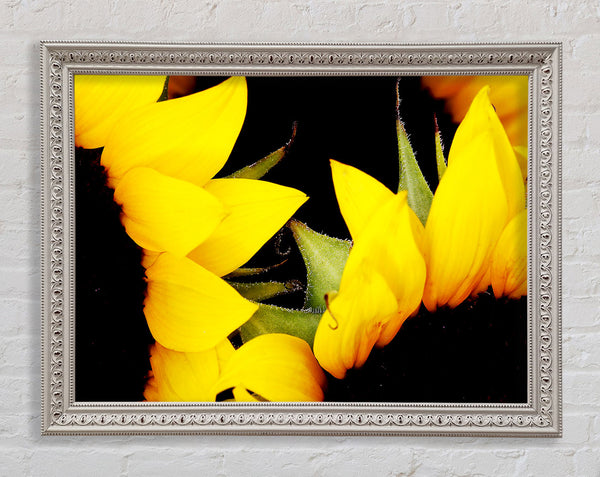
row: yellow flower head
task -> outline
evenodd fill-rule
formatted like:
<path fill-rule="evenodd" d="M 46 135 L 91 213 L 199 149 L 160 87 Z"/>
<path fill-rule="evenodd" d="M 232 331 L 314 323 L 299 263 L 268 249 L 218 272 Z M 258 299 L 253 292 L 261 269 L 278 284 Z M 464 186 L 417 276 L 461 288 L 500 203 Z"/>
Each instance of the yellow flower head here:
<path fill-rule="evenodd" d="M 373 178 L 355 168 L 331 160 L 336 193 L 342 214 L 355 240 L 343 272 L 339 292 L 330 294 L 328 308 L 321 320 L 315 336 L 314 352 L 322 367 L 337 378 L 344 378 L 347 369 L 362 366 L 374 345 L 384 346 L 392 340 L 405 320 L 419 307 L 425 281 L 425 264 L 421 250 L 423 227 L 407 202 L 406 191 L 394 194 Z"/>
<path fill-rule="evenodd" d="M 424 304 L 431 311 L 444 304 L 454 308 L 471 294 L 487 288 L 490 280 L 489 271 L 491 257 L 499 237 L 509 221 L 525 208 L 525 193 L 521 173 L 512 147 L 489 98 L 489 87 L 485 87 L 478 93 L 464 119 L 457 130 L 450 150 L 447 169 L 436 190 L 425 228 L 425 238 L 424 253 L 427 264 L 427 280 L 423 297 Z"/>
<path fill-rule="evenodd" d="M 77 87 L 79 104 L 85 106 L 94 100 L 85 95 L 94 93 L 107 100 L 102 88 L 107 82 L 113 87 L 108 95 L 121 101 L 118 113 L 106 118 L 97 115 L 88 122 L 111 121 L 96 128 L 104 134 L 94 133 L 103 149 L 101 163 L 106 168 L 109 185 L 115 189 L 114 199 L 122 208 L 121 219 L 127 233 L 144 251 L 143 265 L 146 269 L 147 289 L 144 312 L 151 332 L 157 343 L 151 349 L 152 374 L 145 391 L 146 400 L 210 401 L 216 398 L 215 384 L 219 377 L 225 354 L 234 352 L 226 337 L 248 320 L 258 308 L 220 278 L 244 264 L 291 216 L 308 198 L 300 191 L 264 181 L 241 178 L 212 179 L 229 157 L 245 119 L 247 100 L 246 78 L 233 77 L 210 89 L 173 100 L 155 102 L 160 92 L 151 100 L 127 101 L 126 90 L 145 98 L 145 90 L 134 88 L 138 83 L 119 82 L 123 77 L 105 79 L 93 77 Z M 236 355 L 246 356 L 255 364 L 245 371 L 229 367 L 228 375 L 243 378 L 233 389 L 237 399 L 248 399 L 253 396 L 248 389 L 272 400 L 320 400 L 323 396 L 324 376 L 306 343 L 291 337 L 267 339 L 268 352 L 274 351 L 274 369 L 259 345 L 264 339 L 243 347 Z M 257 377 L 261 373 L 275 372 L 275 383 L 264 387 Z M 79 114 L 78 132 L 88 126 L 85 113 Z M 285 381 L 284 371 L 292 372 L 287 385 L 279 385 Z M 242 386 L 244 379 L 250 379 L 250 389 Z"/>

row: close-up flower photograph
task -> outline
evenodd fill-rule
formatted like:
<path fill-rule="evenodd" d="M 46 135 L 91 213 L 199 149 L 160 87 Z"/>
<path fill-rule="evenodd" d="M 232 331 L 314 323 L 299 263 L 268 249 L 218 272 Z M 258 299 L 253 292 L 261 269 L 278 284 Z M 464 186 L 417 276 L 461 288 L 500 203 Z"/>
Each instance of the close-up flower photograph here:
<path fill-rule="evenodd" d="M 394 75 L 262 75 L 206 76 L 111 73 L 73 75 L 73 134 L 75 166 L 75 400 L 83 402 L 210 402 L 453 403 L 525 404 L 528 399 L 528 172 L 529 76 L 516 74 Z"/>

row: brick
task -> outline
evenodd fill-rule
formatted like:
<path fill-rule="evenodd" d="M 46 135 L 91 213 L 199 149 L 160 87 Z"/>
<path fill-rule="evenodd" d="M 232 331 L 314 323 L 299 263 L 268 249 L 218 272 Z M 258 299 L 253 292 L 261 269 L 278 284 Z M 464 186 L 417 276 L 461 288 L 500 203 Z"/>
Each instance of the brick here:
<path fill-rule="evenodd" d="M 314 25 L 327 31 L 335 31 L 339 29 L 337 25 L 341 24 L 348 28 L 352 27 L 356 22 L 356 11 L 354 5 L 348 2 L 313 2 L 310 6 L 310 12 Z"/>
<path fill-rule="evenodd" d="M 23 320 L 22 316 L 34 317 L 39 315 L 40 310 L 39 301 L 33 298 L 16 299 L 10 297 L 2 299 L 2 307 L 1 307 L 3 319 L 2 328 L 2 334 L 4 338 L 9 338 L 25 334 L 29 335 L 34 334 L 39 334 L 40 327 L 38 320 Z"/>
<path fill-rule="evenodd" d="M 590 223 L 584 219 L 567 219 L 563 220 L 563 235 L 564 257 L 574 257 L 579 256 L 591 258 L 600 256 L 600 225 Z"/>
<path fill-rule="evenodd" d="M 600 350 L 597 344 L 600 340 L 600 331 L 583 333 L 573 333 L 566 329 L 563 333 L 563 369 L 571 369 L 591 371 L 600 371 Z"/>
<path fill-rule="evenodd" d="M 575 466 L 575 475 L 582 476 L 591 476 L 598 475 L 598 469 L 600 469 L 600 451 L 597 449 L 584 448 L 577 451 L 573 457 Z"/>
<path fill-rule="evenodd" d="M 21 449 L 17 450 L 4 447 L 6 448 L 0 448 L 0 461 L 2 464 L 2 475 L 9 476 L 14 476 L 31 475 L 30 465 L 30 461 L 33 451 L 28 449 L 28 450 Z"/>
<path fill-rule="evenodd" d="M 576 298 L 570 297 L 563 302 L 563 326 L 569 326 L 576 330 L 579 327 L 590 327 L 600 325 L 600 311 L 598 308 L 598 301 L 597 297 L 586 297 Z"/>
<path fill-rule="evenodd" d="M 593 415 L 565 413 L 563 416 L 563 436 L 562 440 L 563 444 L 582 446 L 586 444 L 590 440 L 591 426 Z"/>
<path fill-rule="evenodd" d="M 64 445 L 64 447 L 55 446 L 51 449 L 41 449 L 36 452 L 31 459 L 31 467 L 32 475 L 42 475 L 46 477 L 63 477 L 66 475 L 83 475 L 93 477 L 110 476 L 115 476 L 122 475 L 123 458 L 118 451 L 114 452 L 106 451 L 99 449 L 92 448 L 85 449 L 85 447 L 69 445 Z M 56 457 L 60 454 L 60 458 Z"/>
<path fill-rule="evenodd" d="M 576 189 L 568 189 L 563 191 L 563 219 L 584 218 L 592 219 L 600 214 L 600 188 L 580 188 Z"/>
<path fill-rule="evenodd" d="M 35 32 L 51 30 L 65 26 L 64 8 L 62 2 L 40 1 L 31 3 L 27 2 L 14 2 L 13 14 L 14 16 L 14 30 L 21 31 L 25 30 Z"/>
<path fill-rule="evenodd" d="M 143 449 L 133 453 L 126 458 L 126 463 L 127 475 L 131 477 L 144 477 L 152 475 L 171 475 L 175 466 L 177 470 L 177 477 L 192 477 L 202 475 L 219 475 L 218 472 L 222 469 L 222 465 L 224 458 L 223 452 L 215 451 L 204 449 L 193 450 L 189 448 L 175 449 L 170 449 L 167 457 L 159 459 L 155 457 L 161 454 L 161 448 L 156 449 Z"/>
<path fill-rule="evenodd" d="M 428 477 L 573 475 L 597 476 L 600 468 L 599 363 L 600 315 L 598 293 L 600 257 L 600 160 L 600 98 L 598 94 L 600 10 L 597 0 L 543 0 L 495 2 L 491 0 L 433 0 L 398 2 L 390 0 L 240 0 L 160 1 L 70 0 L 8 0 L 0 3 L 0 47 L 2 58 L 0 77 L 0 340 L 0 475 L 21 476 L 188 475 L 272 475 L 299 476 L 367 475 Z M 39 39 L 94 39 L 117 40 L 244 41 L 373 42 L 556 41 L 564 41 L 563 86 L 563 213 L 563 313 L 564 437 L 560 439 L 511 439 L 412 437 L 378 438 L 350 437 L 63 437 L 39 438 L 39 145 Z"/>
<path fill-rule="evenodd" d="M 600 388 L 600 373 L 592 371 L 590 372 L 576 371 L 578 372 L 571 372 L 563 376 L 563 393 L 565 406 L 569 406 L 570 413 L 576 409 L 588 409 L 600 407 L 600 393 L 597 392 Z"/>
<path fill-rule="evenodd" d="M 4 338 L 0 343 L 0 362 L 4 364 L 0 369 L 0 376 L 19 377 L 27 374 L 29 370 L 36 368 L 40 362 L 40 352 L 39 350 L 40 336 L 39 332 L 31 335 L 23 334 L 16 337 Z"/>
<path fill-rule="evenodd" d="M 37 257 L 31 252 L 34 250 L 40 251 L 40 237 L 39 230 L 27 230 L 19 229 L 18 225 L 0 227 L 2 235 L 0 241 L 0 262 L 4 267 L 17 268 L 31 266 L 38 263 Z"/>
<path fill-rule="evenodd" d="M 27 187 L 0 186 L 0 203 L 3 203 L 1 214 L 2 219 L 6 225 L 8 223 L 13 225 L 24 224 L 30 217 L 39 215 L 38 209 L 39 199 L 38 192 Z"/>
<path fill-rule="evenodd" d="M 583 298 L 588 297 L 600 295 L 600 264 L 591 264 L 584 261 L 577 260 L 565 259 L 563 262 L 563 288 L 565 293 L 572 297 L 579 297 Z"/>
<path fill-rule="evenodd" d="M 456 451 L 449 453 L 448 459 L 436 459 L 432 453 L 428 451 L 428 457 L 419 459 L 421 463 L 438 461 L 436 466 L 432 464 L 419 466 L 417 475 L 427 476 L 430 471 L 435 475 L 454 475 L 459 476 L 480 475 L 485 468 L 485 475 L 506 476 L 513 475 L 517 475 L 516 470 L 519 461 L 523 458 L 524 452 L 502 452 L 498 453 L 491 450 L 486 450 L 482 451 L 476 450 L 457 449 Z"/>
<path fill-rule="evenodd" d="M 34 268 L 10 268 L 0 267 L 0 298 L 25 298 L 29 297 L 39 289 L 39 274 Z"/>
<path fill-rule="evenodd" d="M 0 399 L 0 409 L 1 413 L 0 422 L 0 433 L 5 437 L 12 436 L 23 437 L 26 433 L 23 427 L 32 416 L 24 415 L 25 412 L 35 412 L 39 407 L 38 387 L 39 378 L 33 387 L 34 382 L 29 378 L 24 377 L 25 373 L 21 372 L 21 376 L 14 376 L 0 375 L 0 380 L 2 399 Z M 15 403 L 20 403 L 16 407 Z"/>
<path fill-rule="evenodd" d="M 456 8 L 453 14 L 453 21 L 462 25 L 473 25 L 476 30 L 485 30 L 488 34 L 492 34 L 502 32 L 502 24 L 498 21 L 500 12 L 500 9 L 497 3 L 490 2 L 482 3 L 459 3 Z"/>
<path fill-rule="evenodd" d="M 517 475 L 525 477 L 534 477 L 546 475 L 564 476 L 571 475 L 576 475 L 574 472 L 575 468 L 572 456 L 573 452 L 558 450 L 560 449 L 538 449 L 535 454 L 528 454 L 525 458 L 522 468 Z"/>
<path fill-rule="evenodd" d="M 395 30 L 404 13 L 400 6 L 392 7 L 383 3 L 370 3 L 358 7 L 357 12 L 357 21 L 358 27 L 365 31 L 389 32 Z"/>
<path fill-rule="evenodd" d="M 15 149 L 9 149 L 5 150 L 0 150 L 0 186 L 5 185 L 14 185 L 23 186 L 26 184 L 32 185 L 39 181 L 40 174 L 39 163 L 40 165 L 39 153 L 36 157 L 26 151 Z"/>
<path fill-rule="evenodd" d="M 584 68 L 594 65 L 597 67 L 598 63 L 598 59 L 594 52 L 595 49 L 600 42 L 600 34 L 596 33 L 597 34 L 591 34 L 583 35 L 577 38 L 573 39 L 573 59 L 581 62 L 581 67 Z"/>
<path fill-rule="evenodd" d="M 457 7 L 453 4 L 449 5 L 445 2 L 432 2 L 424 3 L 414 3 L 407 7 L 411 14 L 415 19 L 411 25 L 419 31 L 436 31 L 440 32 L 453 27 L 451 17 Z"/>

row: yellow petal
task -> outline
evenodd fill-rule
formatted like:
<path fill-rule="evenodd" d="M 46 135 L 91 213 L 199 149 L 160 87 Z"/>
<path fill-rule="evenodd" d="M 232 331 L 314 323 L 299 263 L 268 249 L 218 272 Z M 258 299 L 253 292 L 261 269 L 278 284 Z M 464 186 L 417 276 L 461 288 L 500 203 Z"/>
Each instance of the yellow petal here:
<path fill-rule="evenodd" d="M 489 95 L 490 87 L 484 87 L 476 96 L 465 118 L 457 130 L 451 146 L 448 161 L 449 168 L 454 162 L 463 162 L 473 163 L 478 161 L 478 156 L 484 154 L 491 155 L 495 163 L 495 167 L 490 166 L 490 172 L 499 174 L 508 204 L 509 219 L 513 217 L 525 207 L 525 193 L 520 166 L 515 155 L 515 151 L 511 145 L 503 127 L 490 101 Z M 478 151 L 473 148 L 472 141 L 476 138 L 482 139 L 485 148 Z"/>
<path fill-rule="evenodd" d="M 307 343 L 299 338 L 284 334 L 265 334 L 252 339 L 237 350 L 226 364 L 221 377 L 215 387 L 216 394 L 231 388 L 241 388 L 258 395 L 270 401 L 285 402 L 310 401 L 323 401 L 323 390 L 326 385 L 325 375 L 317 363 Z M 235 394 L 240 395 L 238 390 Z"/>
<path fill-rule="evenodd" d="M 315 335 L 314 346 L 314 353 L 321 366 L 336 378 L 343 379 L 347 369 L 361 366 L 366 360 L 380 333 L 381 327 L 396 313 L 397 307 L 396 298 L 381 275 L 364 264 L 349 275 L 345 269 L 340 291 L 329 300 L 328 310 L 323 314 Z"/>
<path fill-rule="evenodd" d="M 246 390 L 245 388 L 235 387 L 233 390 L 234 402 L 262 402 L 257 397 Z"/>
<path fill-rule="evenodd" d="M 330 160 L 335 191 L 340 210 L 353 239 L 356 240 L 367 223 L 380 206 L 395 195 L 390 190 L 374 178 L 354 167 L 343 164 L 334 160 Z"/>
<path fill-rule="evenodd" d="M 527 156 L 528 158 L 527 146 L 515 146 L 514 149 L 515 155 L 517 159 L 521 172 L 524 181 L 527 177 L 528 173 Z"/>
<path fill-rule="evenodd" d="M 448 167 L 435 193 L 425 231 L 425 255 L 428 273 L 423 299 L 425 306 L 431 311 L 442 305 L 456 306 L 471 294 L 476 287 L 486 285 L 481 283 L 487 271 L 494 246 L 506 223 L 524 207 L 525 194 L 522 178 L 513 150 L 489 101 L 488 89 L 484 87 L 476 97 L 464 120 L 458 128 L 450 150 Z"/>
<path fill-rule="evenodd" d="M 349 254 L 341 280 L 339 293 L 330 299 L 327 312 L 323 315 L 316 333 L 314 345 L 315 355 L 323 368 L 339 379 L 344 377 L 347 369 L 362 366 L 376 343 L 381 347 L 391 341 L 403 323 L 420 305 L 426 276 L 425 262 L 422 253 L 423 227 L 407 202 L 407 192 L 403 191 L 387 200 L 372 211 Z M 352 188 L 348 187 L 347 195 L 352 197 Z"/>
<path fill-rule="evenodd" d="M 446 99 L 446 109 L 451 113 L 453 120 L 457 123 L 462 121 L 473 99 L 483 86 L 488 85 L 492 88 L 490 97 L 499 117 L 502 122 L 513 146 L 527 145 L 528 83 L 528 76 L 491 76 L 444 76 L 422 77 L 423 84 L 430 89 L 434 97 Z"/>
<path fill-rule="evenodd" d="M 518 298 L 527 294 L 527 212 L 525 208 L 521 213 L 514 217 L 507 225 L 500 237 L 494 251 L 491 264 L 491 282 L 496 298 L 507 296 L 511 298 Z"/>
<path fill-rule="evenodd" d="M 295 189 L 259 180 L 241 179 L 214 179 L 205 186 L 205 190 L 217 198 L 226 206 L 229 213 L 207 240 L 202 243 L 189 254 L 190 258 L 219 276 L 224 276 L 244 264 L 259 250 L 261 246 L 277 232 L 307 199 L 305 194 Z"/>
<path fill-rule="evenodd" d="M 122 222 L 129 236 L 140 246 L 150 251 L 167 251 L 183 257 L 210 235 L 225 216 L 225 209 L 218 199 L 203 189 L 190 183 L 169 177 L 149 168 L 135 168 L 128 172 L 115 190 L 114 199 L 122 208 Z"/>
<path fill-rule="evenodd" d="M 76 147 L 95 148 L 104 146 L 108 137 L 116 122 L 125 114 L 137 108 L 156 102 L 161 95 L 166 80 L 166 76 L 88 75 L 74 75 L 74 101 L 75 143 Z"/>
<path fill-rule="evenodd" d="M 155 339 L 170 349 L 189 352 L 202 351 L 215 346 L 249 319 L 258 308 L 257 305 L 245 299 L 227 283 L 210 272 L 186 258 L 179 258 L 167 253 L 162 253 L 146 271 L 148 283 L 144 311 L 150 330 Z"/>
<path fill-rule="evenodd" d="M 186 353 L 167 349 L 158 342 L 150 347 L 150 362 L 152 369 L 152 376 L 147 383 L 144 395 L 147 401 L 207 402 L 216 400 L 213 388 L 219 377 L 220 371 L 219 363 L 223 355 L 229 356 L 233 355 L 233 348 L 228 340 L 223 340 L 218 346 L 201 352 Z"/>
<path fill-rule="evenodd" d="M 425 262 L 421 251 L 423 236 L 423 226 L 408 205 L 406 191 L 402 191 L 383 204 L 374 214 L 359 238 L 355 242 L 345 267 L 340 288 L 340 293 L 345 288 L 344 280 L 348 279 L 366 264 L 381 275 L 396 298 L 398 313 L 404 318 L 408 317 L 419 305 L 422 297 L 426 276 Z"/>
<path fill-rule="evenodd" d="M 163 252 L 156 252 L 144 249 L 143 251 L 142 260 L 142 267 L 145 269 L 149 268 L 156 260 L 160 255 Z"/>
<path fill-rule="evenodd" d="M 114 187 L 127 171 L 135 167 L 150 167 L 170 176 L 202 186 L 222 168 L 228 158 L 243 124 L 247 102 L 247 91 L 245 77 L 232 77 L 217 86 L 195 94 L 154 104 L 134 110 L 120 119 L 106 143 L 101 160 L 109 175 L 109 186 Z"/>

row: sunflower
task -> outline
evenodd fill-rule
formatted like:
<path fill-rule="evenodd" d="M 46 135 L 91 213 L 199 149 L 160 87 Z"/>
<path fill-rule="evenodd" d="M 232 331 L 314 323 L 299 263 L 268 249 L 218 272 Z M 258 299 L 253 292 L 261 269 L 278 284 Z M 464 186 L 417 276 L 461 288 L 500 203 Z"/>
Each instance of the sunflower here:
<path fill-rule="evenodd" d="M 101 163 L 107 171 L 108 185 L 114 189 L 114 199 L 121 207 L 121 221 L 127 233 L 144 251 L 144 264 L 148 283 L 144 311 L 151 332 L 157 343 L 153 348 L 152 366 L 161 368 L 160 372 L 154 371 L 147 388 L 147 399 L 174 396 L 163 387 L 176 388 L 172 381 L 193 363 L 204 362 L 209 364 L 228 336 L 252 316 L 259 306 L 242 297 L 234 288 L 221 278 L 245 263 L 291 216 L 308 198 L 298 190 L 259 180 L 240 177 L 212 179 L 227 161 L 244 121 L 247 103 L 247 90 L 245 77 L 232 77 L 212 88 L 176 99 L 158 102 L 157 87 L 164 88 L 165 78 L 140 81 L 149 88 L 139 88 L 139 78 L 90 76 L 76 79 L 76 102 L 86 107 L 76 109 L 75 137 L 92 136 L 86 130 L 96 131 L 94 141 L 79 141 L 78 146 L 103 147 Z M 163 369 L 169 369 L 173 376 L 165 379 Z M 107 83 L 113 88 L 106 95 L 103 88 Z M 193 357 L 192 361 L 184 359 L 178 353 Z M 95 123 L 103 125 L 96 128 L 87 126 Z M 126 78 L 121 85 L 118 78 Z"/>
<path fill-rule="evenodd" d="M 362 366 L 374 345 L 384 346 L 392 340 L 406 318 L 417 311 L 421 300 L 430 312 L 444 305 L 453 308 L 492 285 L 496 297 L 518 298 L 526 293 L 526 217 L 524 185 L 515 153 L 490 100 L 488 87 L 483 87 L 475 97 L 452 142 L 447 166 L 433 197 L 424 228 L 408 204 L 405 191 L 394 194 L 373 178 L 353 168 L 332 161 L 333 180 L 340 209 L 355 243 L 346 262 L 338 292 L 329 293 L 328 305 L 316 331 L 314 350 L 320 365 L 336 378 L 344 378 L 347 369 Z"/>

